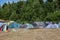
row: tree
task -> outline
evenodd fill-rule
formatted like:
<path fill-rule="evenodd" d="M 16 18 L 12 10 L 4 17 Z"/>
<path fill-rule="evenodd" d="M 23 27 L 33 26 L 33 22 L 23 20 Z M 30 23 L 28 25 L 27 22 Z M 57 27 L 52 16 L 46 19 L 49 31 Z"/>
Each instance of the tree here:
<path fill-rule="evenodd" d="M 0 18 L 2 19 L 9 20 L 13 20 L 21 23 L 25 22 L 34 21 L 48 21 L 46 20 L 51 21 L 59 21 L 60 19 L 60 1 L 58 0 L 53 1 L 55 0 L 47 0 L 44 4 L 43 0 L 29 0 L 25 1 L 20 1 L 16 3 L 13 2 L 11 5 L 8 1 L 8 4 L 4 3 L 5 4 L 1 7 L 0 8 L 1 9 L 0 12 Z"/>
<path fill-rule="evenodd" d="M 1 7 L 3 8 L 8 5 L 6 4 L 8 3 L 3 3 L 5 4 Z"/>
<path fill-rule="evenodd" d="M 49 2 L 53 2 L 53 0 L 46 0 Z"/>

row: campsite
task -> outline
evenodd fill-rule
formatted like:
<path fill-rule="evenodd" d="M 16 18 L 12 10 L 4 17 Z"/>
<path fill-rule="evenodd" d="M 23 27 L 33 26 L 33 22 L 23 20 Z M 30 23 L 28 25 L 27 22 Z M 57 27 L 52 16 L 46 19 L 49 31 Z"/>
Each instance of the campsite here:
<path fill-rule="evenodd" d="M 41 29 L 39 28 L 45 29 L 43 28 L 52 29 L 59 29 L 60 27 L 60 23 L 59 25 L 60 21 L 59 23 L 47 22 L 33 22 L 25 23 L 21 24 L 14 21 L 12 21 L 0 20 L 0 32 L 7 32 L 12 31 L 8 29 L 13 29 L 14 32 L 16 28 L 17 29 L 22 29 L 20 28 L 25 29 Z M 48 24 L 48 25 L 47 26 L 47 24 Z"/>
<path fill-rule="evenodd" d="M 2 30 L 0 30 L 1 32 L 0 32 L 0 40 L 60 40 L 60 28 L 38 28 L 36 27 L 36 28 L 33 28 L 31 24 L 30 25 L 26 23 L 27 27 L 25 26 L 25 24 L 20 24 L 13 21 L 7 22 L 6 23 L 4 21 L 0 20 L 0 27 L 2 24 L 6 24 L 6 26 L 4 26 L 3 31 Z M 8 32 L 6 27 L 8 26 Z M 38 23 L 39 24 L 39 22 Z M 1 24 L 1 23 L 3 23 Z M 9 23 L 7 24 L 7 23 Z M 43 24 L 41 23 L 41 24 Z M 9 26 L 8 25 L 9 25 Z M 31 26 L 30 25 L 31 25 Z M 38 25 L 39 26 L 39 25 Z M 20 27 L 21 26 L 21 27 Z"/>
<path fill-rule="evenodd" d="M 60 40 L 60 0 L 0 0 L 0 40 Z"/>
<path fill-rule="evenodd" d="M 14 21 L 12 21 L 0 20 L 0 40 L 60 40 L 60 27 L 56 28 L 51 27 L 53 28 L 46 28 L 46 26 L 44 22 L 33 22 L 21 24 Z M 60 26 L 59 24 L 58 26 Z M 45 26 L 44 27 L 44 25 L 45 25 Z M 51 24 L 51 26 L 52 26 L 52 25 Z"/>

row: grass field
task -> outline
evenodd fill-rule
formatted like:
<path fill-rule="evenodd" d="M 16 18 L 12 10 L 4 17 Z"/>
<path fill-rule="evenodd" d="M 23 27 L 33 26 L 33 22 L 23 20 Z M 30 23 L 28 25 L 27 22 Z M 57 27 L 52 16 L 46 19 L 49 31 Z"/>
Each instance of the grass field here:
<path fill-rule="evenodd" d="M 60 29 L 16 29 L 16 32 L 11 31 L 11 32 L 6 33 L 4 32 L 0 33 L 0 40 L 60 40 Z"/>

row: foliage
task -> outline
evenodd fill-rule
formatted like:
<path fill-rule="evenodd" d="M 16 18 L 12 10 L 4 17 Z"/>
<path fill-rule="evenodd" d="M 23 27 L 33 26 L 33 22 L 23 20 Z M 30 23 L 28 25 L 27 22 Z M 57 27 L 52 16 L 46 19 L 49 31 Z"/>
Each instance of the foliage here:
<path fill-rule="evenodd" d="M 13 20 L 20 23 L 32 21 L 60 21 L 60 0 L 58 0 L 54 1 L 50 0 L 44 3 L 42 0 L 29 0 L 25 1 L 20 1 L 16 3 L 13 2 L 12 4 L 8 3 L 9 4 L 5 3 L 2 7 L 0 5 L 0 19 L 9 20 Z"/>

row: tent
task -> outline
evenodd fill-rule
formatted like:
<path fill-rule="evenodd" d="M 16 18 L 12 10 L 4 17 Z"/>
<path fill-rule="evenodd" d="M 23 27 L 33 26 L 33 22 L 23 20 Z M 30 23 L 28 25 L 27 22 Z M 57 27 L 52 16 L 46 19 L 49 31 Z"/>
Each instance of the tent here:
<path fill-rule="evenodd" d="M 56 24 L 50 24 L 45 28 L 58 28 L 58 25 Z"/>
<path fill-rule="evenodd" d="M 4 25 L 6 23 L 0 23 L 0 27 Z"/>
<path fill-rule="evenodd" d="M 60 29 L 60 21 L 58 24 L 58 25 Z"/>
<path fill-rule="evenodd" d="M 35 27 L 33 28 L 37 28 L 37 24 L 34 22 L 30 22 L 30 24 L 31 24 Z"/>
<path fill-rule="evenodd" d="M 0 33 L 2 31 L 4 23 L 1 23 L 0 21 Z"/>
<path fill-rule="evenodd" d="M 26 28 L 28 26 L 24 24 L 23 24 L 19 27 L 22 28 Z"/>
<path fill-rule="evenodd" d="M 7 26 L 14 22 L 15 21 L 8 21 L 10 22 L 6 22 L 6 24 Z"/>
<path fill-rule="evenodd" d="M 27 28 L 33 28 L 35 27 L 31 24 L 27 23 L 24 25 L 27 25 L 26 29 Z"/>
<path fill-rule="evenodd" d="M 8 28 L 6 24 L 7 23 L 0 23 L 0 31 L 8 32 Z"/>
<path fill-rule="evenodd" d="M 44 22 L 40 22 L 39 24 L 39 28 L 45 28 L 45 26 Z"/>
<path fill-rule="evenodd" d="M 8 27 L 11 28 L 19 28 L 20 26 L 20 24 L 16 22 L 13 22 L 9 24 Z"/>

